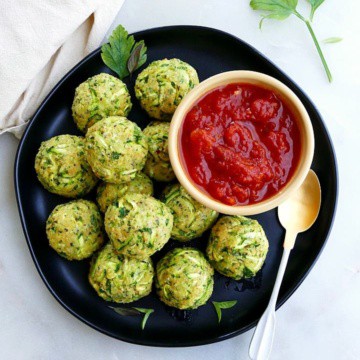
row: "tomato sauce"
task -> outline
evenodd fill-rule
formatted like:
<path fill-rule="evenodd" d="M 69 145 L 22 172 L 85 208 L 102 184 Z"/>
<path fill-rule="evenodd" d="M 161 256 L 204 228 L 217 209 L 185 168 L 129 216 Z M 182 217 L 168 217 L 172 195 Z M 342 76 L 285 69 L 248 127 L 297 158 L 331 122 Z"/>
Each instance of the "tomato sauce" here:
<path fill-rule="evenodd" d="M 274 92 L 254 85 L 238 83 L 240 84 L 231 84 L 215 89 L 204 96 L 187 114 L 182 127 L 180 144 L 183 163 L 193 181 L 204 191 L 223 203 L 230 205 L 243 205 L 257 203 L 272 196 L 281 190 L 290 179 L 299 161 L 300 153 L 300 132 L 294 117 L 285 104 Z"/>

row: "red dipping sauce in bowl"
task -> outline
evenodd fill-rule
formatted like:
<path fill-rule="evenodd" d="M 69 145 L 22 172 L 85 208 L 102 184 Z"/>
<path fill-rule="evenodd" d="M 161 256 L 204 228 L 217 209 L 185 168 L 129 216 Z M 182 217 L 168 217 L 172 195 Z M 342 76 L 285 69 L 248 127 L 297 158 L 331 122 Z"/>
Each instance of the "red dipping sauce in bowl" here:
<path fill-rule="evenodd" d="M 291 178 L 299 162 L 301 151 L 301 142 L 300 131 L 294 116 L 287 106 L 273 91 L 253 84 L 241 83 L 232 83 L 214 89 L 203 96 L 186 114 L 180 133 L 180 155 L 184 166 L 193 182 L 206 193 L 222 203 L 229 205 L 248 205 L 255 204 L 271 197 L 285 187 Z"/>

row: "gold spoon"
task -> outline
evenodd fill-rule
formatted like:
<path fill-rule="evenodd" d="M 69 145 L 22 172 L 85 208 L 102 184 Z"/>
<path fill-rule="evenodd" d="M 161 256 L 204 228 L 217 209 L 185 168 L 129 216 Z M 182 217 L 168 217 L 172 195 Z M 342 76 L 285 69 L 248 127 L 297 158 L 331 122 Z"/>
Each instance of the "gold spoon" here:
<path fill-rule="evenodd" d="M 283 245 L 284 249 L 273 291 L 268 306 L 259 321 L 252 338 L 249 350 L 249 355 L 252 360 L 265 360 L 269 358 L 271 352 L 275 330 L 275 311 L 276 303 L 290 253 L 294 246 L 297 235 L 309 229 L 317 219 L 321 203 L 321 190 L 318 178 L 314 171 L 310 170 L 304 182 L 293 196 L 287 200 L 278 207 L 278 213 L 279 219 L 286 232 L 284 243 Z"/>

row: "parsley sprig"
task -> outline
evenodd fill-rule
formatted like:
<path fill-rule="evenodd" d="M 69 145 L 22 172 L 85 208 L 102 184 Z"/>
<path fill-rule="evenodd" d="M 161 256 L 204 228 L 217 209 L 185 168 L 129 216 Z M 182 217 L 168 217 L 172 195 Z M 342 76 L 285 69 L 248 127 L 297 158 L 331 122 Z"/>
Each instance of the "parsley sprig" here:
<path fill-rule="evenodd" d="M 147 59 L 146 53 L 147 49 L 143 40 L 135 42 L 134 36 L 130 36 L 126 30 L 122 25 L 118 25 L 113 31 L 109 38 L 109 43 L 103 45 L 101 49 L 101 56 L 104 63 L 122 79 L 131 74 L 145 63 Z"/>
<path fill-rule="evenodd" d="M 265 19 L 270 19 L 283 20 L 287 18 L 291 15 L 294 15 L 306 24 L 308 30 L 312 38 L 321 60 L 325 70 L 327 77 L 330 83 L 332 80 L 332 75 L 326 61 L 322 51 L 319 43 L 312 27 L 311 23 L 314 17 L 316 11 L 325 0 L 307 0 L 311 6 L 310 14 L 308 19 L 307 19 L 297 11 L 298 0 L 251 0 L 250 5 L 253 10 L 259 10 L 265 12 L 259 24 L 260 29 Z"/>

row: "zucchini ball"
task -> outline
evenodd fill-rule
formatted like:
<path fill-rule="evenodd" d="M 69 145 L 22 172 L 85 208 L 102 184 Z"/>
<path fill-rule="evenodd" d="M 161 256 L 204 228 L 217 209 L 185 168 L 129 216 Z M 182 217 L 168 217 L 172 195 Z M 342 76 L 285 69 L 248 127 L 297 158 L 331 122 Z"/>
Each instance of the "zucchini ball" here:
<path fill-rule="evenodd" d="M 92 126 L 87 132 L 85 144 L 87 160 L 96 176 L 106 182 L 119 184 L 129 182 L 134 179 L 137 174 L 144 167 L 148 151 L 148 147 L 146 139 L 141 130 L 137 125 L 124 117 L 113 116 L 101 120 Z"/>
<path fill-rule="evenodd" d="M 253 277 L 260 270 L 264 263 L 268 250 L 269 244 L 263 229 L 259 223 L 255 220 L 241 216 L 224 216 L 218 221 L 212 229 L 206 252 L 211 264 L 219 273 L 236 280 Z"/>
<path fill-rule="evenodd" d="M 103 221 L 100 212 L 94 202 L 85 200 L 75 200 L 68 203 L 56 206 L 48 218 L 46 224 L 46 233 L 51 247 L 61 256 L 69 260 L 81 260 L 91 256 L 94 252 L 100 248 L 104 241 L 103 234 Z"/>
<path fill-rule="evenodd" d="M 161 249 L 170 238 L 171 232 L 173 225 L 173 217 L 169 209 L 161 202 L 152 197 L 139 194 L 127 194 L 115 203 L 109 206 L 105 214 L 105 229 L 116 252 L 121 255 L 143 259 L 152 255 L 157 251 Z"/>
<path fill-rule="evenodd" d="M 104 248 L 93 257 L 88 278 L 90 283 L 100 297 L 107 301 L 112 301 L 118 303 L 130 303 L 148 295 L 151 291 L 154 275 L 154 270 L 152 262 L 150 258 L 140 260 L 133 258 L 129 258 L 115 254 L 112 244 L 108 243 Z"/>
<path fill-rule="evenodd" d="M 195 309 L 205 304 L 210 297 L 213 291 L 214 282 L 213 277 L 214 271 L 202 253 L 198 250 L 194 248 L 175 248 L 166 254 L 158 263 L 156 269 L 156 273 L 155 284 L 158 295 L 161 301 L 170 306 L 180 309 Z"/>
<path fill-rule="evenodd" d="M 147 112 L 150 117 L 160 120 L 166 121 L 170 121 L 173 114 L 183 98 L 193 87 L 199 83 L 198 75 L 195 69 L 185 62 L 178 59 L 164 59 L 153 62 L 138 75 L 135 85 L 135 94 L 140 103 L 142 108 Z"/>
<path fill-rule="evenodd" d="M 113 184 L 104 182 L 99 185 L 97 189 L 97 195 L 96 199 L 101 211 L 105 213 L 108 206 L 118 199 L 122 197 L 128 193 L 134 193 L 146 195 L 151 196 L 153 195 L 153 184 L 149 177 L 140 171 L 131 182 L 122 184 Z"/>
<path fill-rule="evenodd" d="M 172 238 L 181 241 L 187 241 L 201 236 L 205 231 L 211 227 L 216 220 L 218 216 L 217 212 L 206 207 L 192 198 L 180 184 L 173 184 L 166 187 L 162 195 L 162 200 L 170 209 L 174 217 L 174 223 L 171 235 Z"/>
<path fill-rule="evenodd" d="M 171 181 L 175 179 L 175 175 L 171 165 L 168 150 L 168 139 L 170 123 L 156 121 L 149 124 L 143 131 L 143 132 L 147 139 L 149 150 L 147 159 L 145 164 L 144 171 L 148 176 L 158 181 Z"/>
<path fill-rule="evenodd" d="M 77 87 L 75 91 L 75 95 L 72 106 L 72 112 L 73 118 L 79 130 L 85 133 L 91 126 L 101 119 L 111 116 L 122 116 L 126 117 L 129 113 L 132 107 L 130 95 L 125 84 L 119 79 L 111 75 L 104 73 L 102 73 L 91 77 Z"/>
<path fill-rule="evenodd" d="M 39 180 L 46 190 L 55 194 L 70 198 L 74 198 L 86 195 L 93 189 L 98 181 L 86 159 L 85 152 L 85 138 L 72 135 L 58 135 L 46 141 L 42 142 L 35 159 L 35 169 Z"/>

